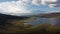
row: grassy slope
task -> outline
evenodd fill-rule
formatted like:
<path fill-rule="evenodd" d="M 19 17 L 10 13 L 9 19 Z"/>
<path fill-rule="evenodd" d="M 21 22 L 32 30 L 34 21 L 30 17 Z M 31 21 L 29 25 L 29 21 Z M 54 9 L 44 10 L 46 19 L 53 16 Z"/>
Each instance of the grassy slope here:
<path fill-rule="evenodd" d="M 26 19 L 19 20 L 19 19 L 18 20 L 11 20 L 11 21 L 9 21 L 12 25 L 6 28 L 0 29 L 0 33 L 4 33 L 5 34 L 5 33 L 15 33 L 16 34 L 16 33 L 20 33 L 20 34 L 57 34 L 60 33 L 60 26 L 50 25 L 49 24 L 47 25 L 47 24 L 43 24 L 43 25 L 37 25 L 37 26 L 28 25 L 26 26 L 23 24 L 29 21 L 28 21 L 35 20 L 35 18 L 26 18 Z M 53 19 L 54 17 L 60 17 L 60 14 L 58 16 L 54 14 L 55 16 L 53 16 L 52 14 L 49 14 L 49 15 L 44 15 L 43 17 L 47 16 L 48 17 L 50 16 L 52 17 L 53 16 Z M 24 26 L 25 26 L 25 27 Z"/>
<path fill-rule="evenodd" d="M 33 18 L 29 18 L 19 19 L 14 19 L 7 22 L 11 24 L 12 25 L 6 25 L 9 27 L 2 28 L 4 29 L 0 28 L 0 33 L 17 33 L 18 32 L 23 33 L 25 29 L 26 31 L 26 28 L 29 28 L 33 25 L 28 25 L 24 27 L 24 23 L 28 23 L 26 22 L 34 20 L 36 19 L 32 17 Z M 3 26 L 1 26 L 0 24 L 1 27 L 5 27 Z"/>

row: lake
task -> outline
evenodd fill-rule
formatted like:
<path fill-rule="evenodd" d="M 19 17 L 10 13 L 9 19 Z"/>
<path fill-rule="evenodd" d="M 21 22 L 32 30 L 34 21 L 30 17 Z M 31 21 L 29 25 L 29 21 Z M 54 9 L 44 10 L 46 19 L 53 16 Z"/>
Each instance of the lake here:
<path fill-rule="evenodd" d="M 45 24 L 57 25 L 60 25 L 60 18 L 44 18 L 36 17 L 36 20 L 34 20 L 27 23 L 33 25 Z"/>

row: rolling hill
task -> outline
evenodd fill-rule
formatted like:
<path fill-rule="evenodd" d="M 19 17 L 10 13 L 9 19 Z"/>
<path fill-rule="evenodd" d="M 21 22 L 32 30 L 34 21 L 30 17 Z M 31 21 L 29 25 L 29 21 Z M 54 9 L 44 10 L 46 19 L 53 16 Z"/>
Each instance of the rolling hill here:
<path fill-rule="evenodd" d="M 41 14 L 36 15 L 36 17 L 40 17 L 49 18 L 55 18 L 53 17 L 59 18 L 60 16 L 60 12 L 55 12 L 53 13 Z"/>

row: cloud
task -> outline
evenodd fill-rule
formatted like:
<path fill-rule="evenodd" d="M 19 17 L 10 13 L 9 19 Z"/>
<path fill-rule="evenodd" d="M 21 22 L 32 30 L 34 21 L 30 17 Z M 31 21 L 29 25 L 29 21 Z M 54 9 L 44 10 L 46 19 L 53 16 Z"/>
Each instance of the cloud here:
<path fill-rule="evenodd" d="M 60 7 L 60 5 L 56 4 L 49 4 L 48 6 L 52 8 L 55 8 Z"/>
<path fill-rule="evenodd" d="M 31 13 L 26 7 L 23 6 L 28 3 L 26 0 L 27 3 L 25 3 L 20 0 L 19 1 L 15 1 L 7 2 L 1 2 L 0 5 L 0 13 L 11 15 L 22 16 L 23 15 L 27 15 Z"/>
<path fill-rule="evenodd" d="M 9 15 L 14 15 L 19 16 L 26 15 L 30 15 L 34 13 L 33 11 L 33 13 L 29 10 L 28 9 L 26 6 L 30 6 L 34 5 L 38 6 L 43 5 L 47 5 L 51 8 L 55 8 L 60 7 L 60 0 L 20 0 L 16 1 L 12 1 L 8 2 L 10 1 L 4 2 L 0 2 L 0 13 L 6 14 Z"/>
<path fill-rule="evenodd" d="M 60 0 L 32 0 L 32 3 L 35 5 L 47 5 L 51 8 L 60 7 Z"/>
<path fill-rule="evenodd" d="M 32 4 L 39 6 L 41 2 L 41 0 L 32 0 Z"/>
<path fill-rule="evenodd" d="M 52 8 L 59 7 L 60 7 L 60 0 L 42 0 L 42 4 L 45 5 L 47 5 Z"/>

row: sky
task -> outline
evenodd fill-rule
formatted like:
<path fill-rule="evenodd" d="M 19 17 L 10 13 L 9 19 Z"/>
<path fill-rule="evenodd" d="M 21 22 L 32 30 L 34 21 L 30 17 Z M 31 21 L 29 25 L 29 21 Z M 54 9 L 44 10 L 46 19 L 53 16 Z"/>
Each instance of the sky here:
<path fill-rule="evenodd" d="M 41 14 L 54 12 L 60 12 L 60 0 L 0 0 L 0 13 L 10 15 L 21 16 L 30 15 Z"/>

